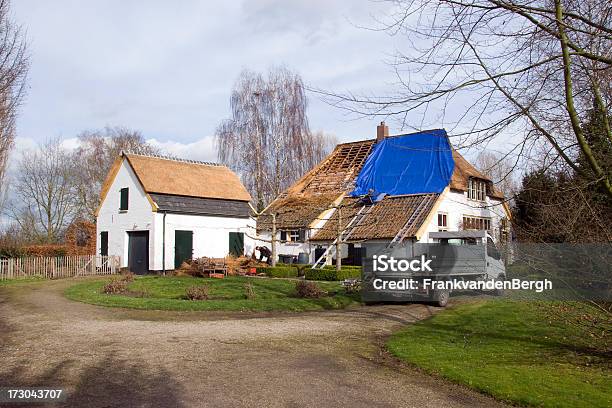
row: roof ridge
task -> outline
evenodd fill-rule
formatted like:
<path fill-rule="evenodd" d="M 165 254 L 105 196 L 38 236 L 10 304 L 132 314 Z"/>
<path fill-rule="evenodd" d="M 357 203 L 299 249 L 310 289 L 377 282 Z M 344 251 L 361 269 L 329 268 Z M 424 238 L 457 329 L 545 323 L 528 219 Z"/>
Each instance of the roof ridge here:
<path fill-rule="evenodd" d="M 225 165 L 218 163 L 213 162 L 201 161 L 189 159 L 185 159 L 173 156 L 162 155 L 158 154 L 147 154 L 135 152 L 127 150 L 127 151 L 122 150 L 120 155 L 131 155 L 145 157 L 160 159 L 185 163 L 192 164 L 204 165 L 218 167 L 226 167 Z"/>
<path fill-rule="evenodd" d="M 428 129 L 419 131 L 417 131 L 410 133 L 404 133 L 388 135 L 386 138 L 393 138 L 398 137 L 415 135 L 423 133 L 430 132 L 438 130 L 446 130 L 443 128 L 436 128 L 432 129 Z M 358 140 L 347 142 L 337 143 L 336 147 L 337 146 L 343 145 L 360 143 L 369 142 L 375 142 L 378 140 L 375 138 L 370 138 L 368 139 Z"/>

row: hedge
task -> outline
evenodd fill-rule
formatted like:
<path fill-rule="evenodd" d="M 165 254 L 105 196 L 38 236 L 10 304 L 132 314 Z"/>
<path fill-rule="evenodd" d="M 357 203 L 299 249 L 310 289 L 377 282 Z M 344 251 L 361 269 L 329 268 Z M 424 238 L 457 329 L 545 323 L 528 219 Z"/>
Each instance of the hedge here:
<path fill-rule="evenodd" d="M 274 267 L 257 267 L 257 273 L 263 273 L 270 277 L 279 278 L 292 278 L 298 276 L 298 272 L 297 268 L 289 266 L 278 266 Z"/>
<path fill-rule="evenodd" d="M 5 246 L 0 246 L 0 258 L 10 258 L 33 257 L 58 257 L 65 256 L 69 253 L 65 245 L 46 244 L 44 245 L 14 246 L 9 245 Z"/>
<path fill-rule="evenodd" d="M 301 264 L 295 263 L 293 264 L 277 263 L 276 266 L 282 266 L 293 267 L 297 268 L 298 274 L 298 276 L 304 276 L 306 270 L 312 267 L 312 265 L 308 264 Z"/>
<path fill-rule="evenodd" d="M 357 279 L 361 277 L 362 268 L 357 266 L 350 266 L 342 267 L 340 272 L 336 271 L 335 267 L 327 266 L 321 269 L 306 269 L 305 274 L 305 279 L 309 280 L 328 281 L 340 281 L 346 279 Z"/>

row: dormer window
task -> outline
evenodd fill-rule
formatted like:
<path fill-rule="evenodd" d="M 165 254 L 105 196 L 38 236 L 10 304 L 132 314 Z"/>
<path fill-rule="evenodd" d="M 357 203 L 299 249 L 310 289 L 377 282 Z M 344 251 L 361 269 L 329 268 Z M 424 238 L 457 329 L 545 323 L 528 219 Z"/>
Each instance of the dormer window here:
<path fill-rule="evenodd" d="M 480 201 L 486 201 L 486 182 L 482 180 L 474 178 L 468 178 L 468 199 Z"/>
<path fill-rule="evenodd" d="M 128 210 L 129 196 L 129 188 L 124 188 L 120 189 L 120 204 L 119 211 L 126 211 Z"/>

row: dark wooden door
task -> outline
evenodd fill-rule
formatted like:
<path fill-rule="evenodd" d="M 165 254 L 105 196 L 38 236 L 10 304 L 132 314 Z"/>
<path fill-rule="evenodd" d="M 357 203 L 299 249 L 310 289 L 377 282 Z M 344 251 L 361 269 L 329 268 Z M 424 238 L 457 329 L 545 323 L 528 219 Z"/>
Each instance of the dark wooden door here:
<path fill-rule="evenodd" d="M 100 234 L 100 255 L 105 256 L 109 255 L 108 254 L 108 232 L 103 230 Z"/>
<path fill-rule="evenodd" d="M 174 261 L 175 269 L 179 268 L 184 261 L 192 259 L 193 255 L 193 232 L 191 231 L 175 230 L 175 259 Z"/>
<path fill-rule="evenodd" d="M 229 253 L 234 256 L 242 256 L 244 253 L 244 233 L 236 232 L 229 232 Z"/>
<path fill-rule="evenodd" d="M 149 270 L 149 231 L 134 231 L 132 232 L 128 232 L 129 241 L 128 252 L 128 267 L 130 271 L 136 274 L 146 274 Z"/>

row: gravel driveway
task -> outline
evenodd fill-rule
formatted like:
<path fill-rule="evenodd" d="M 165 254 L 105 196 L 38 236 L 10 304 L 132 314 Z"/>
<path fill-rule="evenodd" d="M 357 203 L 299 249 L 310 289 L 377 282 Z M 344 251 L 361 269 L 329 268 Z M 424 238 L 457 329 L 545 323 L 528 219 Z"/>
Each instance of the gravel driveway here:
<path fill-rule="evenodd" d="M 493 400 L 461 387 L 430 377 L 399 363 L 380 350 L 383 337 L 404 325 L 426 317 L 437 310 L 423 305 L 390 305 L 363 307 L 342 311 L 293 314 L 182 312 L 141 311 L 98 307 L 65 300 L 61 293 L 74 280 L 61 280 L 0 288 L 0 386 L 60 386 L 67 389 L 68 399 L 62 406 L 91 407 L 300 407 L 304 406 L 391 407 L 484 407 L 501 406 Z"/>

